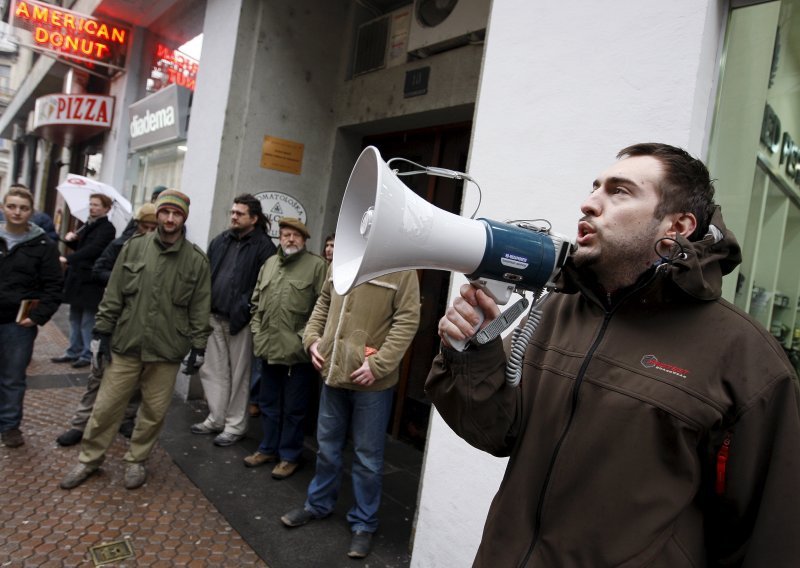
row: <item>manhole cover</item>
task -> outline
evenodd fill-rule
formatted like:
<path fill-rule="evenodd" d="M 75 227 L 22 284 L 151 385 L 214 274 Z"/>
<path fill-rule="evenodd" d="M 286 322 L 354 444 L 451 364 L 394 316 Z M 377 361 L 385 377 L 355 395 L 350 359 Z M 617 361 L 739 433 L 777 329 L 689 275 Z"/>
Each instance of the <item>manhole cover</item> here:
<path fill-rule="evenodd" d="M 134 557 L 134 552 L 130 540 L 126 539 L 96 546 L 90 548 L 90 552 L 94 566 L 99 566 Z"/>

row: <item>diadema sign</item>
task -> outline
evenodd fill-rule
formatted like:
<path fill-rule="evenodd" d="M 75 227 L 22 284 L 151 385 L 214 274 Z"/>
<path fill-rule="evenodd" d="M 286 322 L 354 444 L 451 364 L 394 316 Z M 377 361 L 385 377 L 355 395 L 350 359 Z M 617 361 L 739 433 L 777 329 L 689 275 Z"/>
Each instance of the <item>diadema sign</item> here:
<path fill-rule="evenodd" d="M 130 106 L 130 146 L 133 151 L 159 144 L 185 139 L 190 96 L 192 91 L 175 85 L 171 85 L 137 102 Z"/>
<path fill-rule="evenodd" d="M 269 191 L 255 194 L 254 196 L 261 202 L 263 212 L 270 222 L 269 236 L 275 238 L 279 237 L 279 223 L 281 218 L 286 217 L 291 217 L 296 218 L 305 224 L 307 218 L 306 211 L 303 205 L 292 196 L 281 192 Z"/>

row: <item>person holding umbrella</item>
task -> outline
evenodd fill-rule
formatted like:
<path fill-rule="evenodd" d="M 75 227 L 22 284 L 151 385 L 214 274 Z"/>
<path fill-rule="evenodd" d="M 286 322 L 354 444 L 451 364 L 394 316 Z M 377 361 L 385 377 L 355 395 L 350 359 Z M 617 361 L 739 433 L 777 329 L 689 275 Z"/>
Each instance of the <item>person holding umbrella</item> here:
<path fill-rule="evenodd" d="M 56 363 L 72 363 L 73 368 L 89 367 L 91 361 L 90 344 L 97 310 L 104 291 L 104 285 L 92 278 L 92 267 L 105 248 L 115 237 L 116 229 L 107 217 L 113 203 L 110 197 L 102 193 L 94 193 L 90 195 L 87 223 L 76 231 L 70 231 L 63 239 L 66 244 L 76 252 L 60 257 L 62 268 L 66 268 L 64 292 L 64 303 L 70 304 L 70 343 L 64 355 L 50 359 Z"/>

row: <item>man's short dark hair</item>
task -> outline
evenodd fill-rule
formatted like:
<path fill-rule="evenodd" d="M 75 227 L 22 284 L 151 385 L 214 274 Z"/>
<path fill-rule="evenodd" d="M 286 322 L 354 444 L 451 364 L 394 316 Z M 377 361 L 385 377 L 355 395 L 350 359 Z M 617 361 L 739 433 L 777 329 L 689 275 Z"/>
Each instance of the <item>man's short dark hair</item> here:
<path fill-rule="evenodd" d="M 714 187 L 707 168 L 702 161 L 692 156 L 683 149 L 662 143 L 641 143 L 626 147 L 617 154 L 618 159 L 641 156 L 652 156 L 660 162 L 664 168 L 664 177 L 658 189 L 660 193 L 660 201 L 655 211 L 655 218 L 661 220 L 665 215 L 673 213 L 690 212 L 696 217 L 697 227 L 689 237 L 690 242 L 701 239 L 705 236 L 715 207 L 714 198 Z"/>
<path fill-rule="evenodd" d="M 256 226 L 265 232 L 268 232 L 270 224 L 269 221 L 264 214 L 260 200 L 255 197 L 252 194 L 246 193 L 235 197 L 233 201 L 236 204 L 245 205 L 248 209 L 250 215 L 258 217 L 257 218 Z"/>

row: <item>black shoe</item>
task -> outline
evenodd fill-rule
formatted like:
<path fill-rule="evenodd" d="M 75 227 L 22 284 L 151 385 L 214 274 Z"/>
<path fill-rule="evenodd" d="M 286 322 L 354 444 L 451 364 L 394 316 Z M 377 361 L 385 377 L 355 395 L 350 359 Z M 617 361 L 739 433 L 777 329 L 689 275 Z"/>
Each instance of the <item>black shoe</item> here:
<path fill-rule="evenodd" d="M 308 511 L 303 507 L 299 507 L 288 512 L 279 518 L 285 526 L 292 528 L 302 526 L 315 518 L 312 513 Z"/>
<path fill-rule="evenodd" d="M 134 428 L 135 424 L 132 419 L 131 421 L 126 421 L 121 424 L 119 429 L 119 433 L 123 435 L 126 438 L 130 439 L 132 435 Z"/>
<path fill-rule="evenodd" d="M 24 439 L 20 430 L 18 429 L 13 429 L 0 433 L 0 439 L 5 446 L 11 448 L 22 446 L 24 443 Z"/>
<path fill-rule="evenodd" d="M 65 356 L 55 357 L 51 358 L 51 362 L 56 363 L 71 363 L 77 361 L 78 359 L 79 358 L 75 357 L 64 355 Z"/>
<path fill-rule="evenodd" d="M 75 445 L 81 442 L 83 434 L 83 431 L 75 429 L 71 429 L 62 433 L 56 440 L 59 445 L 67 447 Z"/>
<path fill-rule="evenodd" d="M 357 531 L 353 533 L 351 541 L 350 548 L 347 554 L 349 558 L 365 558 L 370 553 L 372 537 L 372 533 L 361 531 Z"/>
<path fill-rule="evenodd" d="M 71 367 L 74 368 L 82 368 L 87 367 L 91 365 L 91 361 L 90 360 L 82 359 L 78 359 L 78 360 L 72 363 Z"/>

